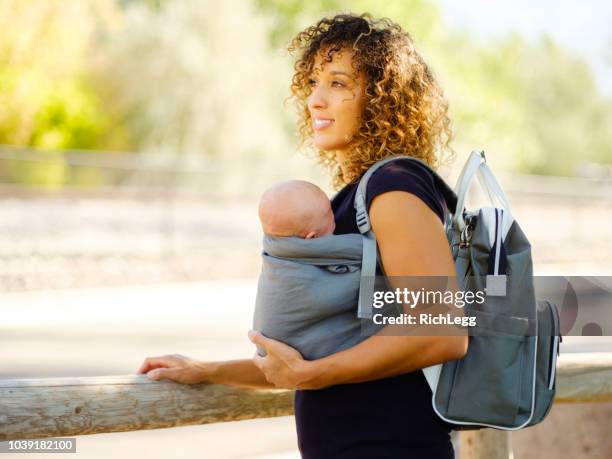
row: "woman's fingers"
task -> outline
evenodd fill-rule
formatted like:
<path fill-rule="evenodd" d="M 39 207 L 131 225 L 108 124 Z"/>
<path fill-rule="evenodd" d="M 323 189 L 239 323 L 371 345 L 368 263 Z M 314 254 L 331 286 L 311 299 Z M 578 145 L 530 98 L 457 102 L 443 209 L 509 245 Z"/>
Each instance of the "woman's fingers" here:
<path fill-rule="evenodd" d="M 167 379 L 176 380 L 175 377 L 176 370 L 169 368 L 157 368 L 159 369 L 152 370 L 147 373 L 147 377 L 152 380 Z"/>
<path fill-rule="evenodd" d="M 267 356 L 263 357 L 256 352 L 253 358 L 253 361 L 255 365 L 262 373 L 267 381 L 272 384 L 276 386 L 276 382 L 270 377 L 270 363 Z"/>
<path fill-rule="evenodd" d="M 304 360 L 301 354 L 295 349 L 282 342 L 263 336 L 259 331 L 251 330 L 248 334 L 250 341 L 264 348 L 266 352 L 266 356 L 262 357 L 256 351 L 252 360 L 254 364 L 262 373 L 265 377 L 267 381 L 279 388 L 284 388 L 293 389 L 298 388 L 298 383 L 302 378 L 299 370 L 302 366 Z"/>
<path fill-rule="evenodd" d="M 265 376 L 264 367 L 265 361 L 265 357 L 260 356 L 257 352 L 256 352 L 253 358 L 253 361 L 256 367 L 263 372 Z"/>
<path fill-rule="evenodd" d="M 271 338 L 265 337 L 260 331 L 251 330 L 247 333 L 249 338 L 253 343 L 262 347 L 266 350 L 267 353 L 278 351 L 283 349 L 287 345 L 285 345 L 278 341 Z"/>
<path fill-rule="evenodd" d="M 138 374 L 148 373 L 149 371 L 154 369 L 168 367 L 176 364 L 176 358 L 173 356 L 161 356 L 157 357 L 147 357 L 142 364 L 138 370 Z"/>
<path fill-rule="evenodd" d="M 254 330 L 249 330 L 248 335 L 249 338 L 251 342 L 262 347 L 267 350 L 267 343 L 268 339 L 261 334 L 261 332 Z"/>
<path fill-rule="evenodd" d="M 138 370 L 138 374 L 146 373 L 147 377 L 152 380 L 166 379 L 185 384 L 193 384 L 203 382 L 206 378 L 204 374 L 206 362 L 200 362 L 180 354 L 172 354 L 163 356 L 146 358 Z"/>

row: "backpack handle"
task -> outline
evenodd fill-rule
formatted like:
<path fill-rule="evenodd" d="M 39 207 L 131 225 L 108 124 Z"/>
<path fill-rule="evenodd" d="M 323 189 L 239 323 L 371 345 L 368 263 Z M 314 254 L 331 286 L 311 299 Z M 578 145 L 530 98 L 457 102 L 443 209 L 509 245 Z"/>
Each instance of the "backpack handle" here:
<path fill-rule="evenodd" d="M 459 176 L 455 190 L 457 197 L 457 205 L 453 220 L 460 231 L 462 231 L 466 225 L 463 216 L 464 205 L 468 190 L 475 174 L 477 173 L 482 186 L 485 190 L 493 204 L 493 196 L 497 197 L 502 205 L 504 210 L 511 216 L 510 206 L 507 198 L 501 186 L 493 174 L 486 162 L 486 158 L 483 150 L 473 150 L 469 158 Z"/>

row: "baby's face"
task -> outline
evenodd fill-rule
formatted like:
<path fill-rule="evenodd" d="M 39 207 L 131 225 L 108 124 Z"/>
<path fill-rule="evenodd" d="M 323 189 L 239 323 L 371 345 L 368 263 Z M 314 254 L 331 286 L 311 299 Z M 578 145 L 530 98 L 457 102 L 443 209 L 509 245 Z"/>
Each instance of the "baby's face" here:
<path fill-rule="evenodd" d="M 308 239 L 317 237 L 321 237 L 333 234 L 335 227 L 334 215 L 331 208 L 331 204 L 324 192 L 314 185 L 299 181 L 286 182 L 271 189 L 264 194 L 260 203 L 259 214 L 264 233 L 274 236 L 294 236 Z"/>
<path fill-rule="evenodd" d="M 327 205 L 324 209 L 318 208 L 317 212 L 313 212 L 313 218 L 304 230 L 305 235 L 301 236 L 305 238 L 321 237 L 325 236 L 332 235 L 335 229 L 335 221 L 333 212 L 329 201 L 327 201 Z"/>

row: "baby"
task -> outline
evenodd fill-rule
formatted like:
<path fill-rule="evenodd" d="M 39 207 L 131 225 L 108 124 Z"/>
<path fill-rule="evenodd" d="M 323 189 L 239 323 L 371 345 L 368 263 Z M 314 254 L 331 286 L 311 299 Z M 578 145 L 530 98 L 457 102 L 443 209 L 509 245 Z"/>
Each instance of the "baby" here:
<path fill-rule="evenodd" d="M 335 224 L 330 201 L 321 189 L 309 182 L 298 180 L 290 180 L 275 184 L 262 195 L 259 206 L 259 216 L 263 231 L 262 267 L 258 282 L 252 328 L 261 332 L 264 336 L 281 341 L 298 350 L 305 359 L 310 360 L 320 358 L 351 346 L 364 339 L 361 333 L 361 323 L 356 317 L 360 280 L 360 268 L 362 257 L 362 236 L 358 234 L 333 235 Z M 265 349 L 258 345 L 256 350 L 260 356 L 266 355 Z"/>
<path fill-rule="evenodd" d="M 309 182 L 301 180 L 288 180 L 279 183 L 266 190 L 261 198 L 259 206 L 259 216 L 264 234 L 272 236 L 293 236 L 308 239 L 325 236 L 333 234 L 335 227 L 334 215 L 327 195 L 317 186 Z"/>

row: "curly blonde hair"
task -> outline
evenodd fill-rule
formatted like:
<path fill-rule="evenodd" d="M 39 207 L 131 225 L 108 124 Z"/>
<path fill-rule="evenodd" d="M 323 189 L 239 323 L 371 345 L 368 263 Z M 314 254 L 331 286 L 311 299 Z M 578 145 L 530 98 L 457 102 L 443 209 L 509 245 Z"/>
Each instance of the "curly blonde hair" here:
<path fill-rule="evenodd" d="M 313 147 L 317 154 L 319 163 L 327 167 L 332 175 L 334 188 L 338 189 L 347 184 L 356 182 L 369 167 L 380 159 L 395 155 L 410 155 L 423 161 L 434 169 L 439 166 L 446 151 L 451 157 L 455 154 L 449 144 L 453 137 L 448 111 L 448 103 L 428 67 L 416 50 L 412 38 L 397 24 L 386 18 L 374 20 L 368 12 L 361 15 L 341 14 L 321 19 L 315 24 L 298 33 L 290 42 L 287 48 L 290 54 L 298 54 L 294 67 L 295 72 L 291 84 L 291 97 L 296 102 L 299 117 L 298 126 L 300 147 L 308 146 Z M 365 105 L 357 132 L 347 154 L 346 175 L 342 171 L 333 152 L 320 150 L 312 143 L 313 131 L 307 100 L 313 88 L 309 83 L 317 54 L 321 51 L 324 62 L 332 62 L 333 54 L 349 48 L 353 51 L 352 66 L 358 72 L 363 72 L 366 78 Z"/>

